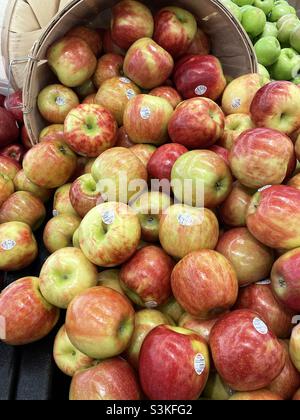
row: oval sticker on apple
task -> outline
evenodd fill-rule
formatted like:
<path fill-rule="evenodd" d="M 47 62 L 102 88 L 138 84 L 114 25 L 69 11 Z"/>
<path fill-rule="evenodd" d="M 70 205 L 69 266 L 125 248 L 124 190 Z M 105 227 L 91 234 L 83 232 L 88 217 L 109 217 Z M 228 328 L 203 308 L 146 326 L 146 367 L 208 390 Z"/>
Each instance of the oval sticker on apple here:
<path fill-rule="evenodd" d="M 177 218 L 179 224 L 183 226 L 192 226 L 194 225 L 194 221 L 193 216 L 188 213 L 182 213 L 184 214 L 179 214 Z"/>
<path fill-rule="evenodd" d="M 109 225 L 113 224 L 113 223 L 115 219 L 115 214 L 113 210 L 109 210 L 104 213 L 103 213 L 102 217 L 102 221 L 107 225 Z"/>
<path fill-rule="evenodd" d="M 125 77 L 121 77 L 119 80 L 123 83 L 128 84 L 132 83 L 131 82 L 131 80 Z"/>
<path fill-rule="evenodd" d="M 141 118 L 145 120 L 149 119 L 151 115 L 151 111 L 149 107 L 142 107 L 140 113 Z"/>
<path fill-rule="evenodd" d="M 59 214 L 58 210 L 54 209 L 53 212 L 53 217 L 57 217 Z"/>
<path fill-rule="evenodd" d="M 240 107 L 241 105 L 241 100 L 240 98 L 237 98 L 233 99 L 233 100 L 231 105 L 233 109 L 236 109 Z"/>
<path fill-rule="evenodd" d="M 4 240 L 1 244 L 1 248 L 6 251 L 12 250 L 16 245 L 16 242 L 14 240 L 6 239 L 8 240 Z"/>
<path fill-rule="evenodd" d="M 253 321 L 253 325 L 256 331 L 261 334 L 264 335 L 266 335 L 268 332 L 269 331 L 267 326 L 261 319 L 256 317 Z"/>
<path fill-rule="evenodd" d="M 204 371 L 206 367 L 206 364 L 204 356 L 200 353 L 197 353 L 194 359 L 194 368 L 196 373 L 200 376 Z"/>
<path fill-rule="evenodd" d="M 263 187 L 262 186 L 259 190 L 258 188 L 258 192 L 261 192 L 268 189 L 272 187 L 272 185 L 267 185 Z"/>
<path fill-rule="evenodd" d="M 126 91 L 126 95 L 128 99 L 129 100 L 130 100 L 134 97 L 136 96 L 136 95 L 133 89 L 129 89 Z"/>
<path fill-rule="evenodd" d="M 255 283 L 258 285 L 269 285 L 271 284 L 271 280 L 269 279 L 265 279 L 267 280 L 263 280 Z"/>
<path fill-rule="evenodd" d="M 204 85 L 200 85 L 198 86 L 197 86 L 195 90 L 195 94 L 199 96 L 203 95 L 207 92 L 208 88 Z"/>
<path fill-rule="evenodd" d="M 158 303 L 154 301 L 147 301 L 149 302 L 145 302 L 145 304 L 146 308 L 151 309 L 153 309 L 157 307 L 158 305 Z"/>
<path fill-rule="evenodd" d="M 59 95 L 56 99 L 56 101 L 55 101 L 58 106 L 64 106 L 66 103 L 65 98 L 60 96 Z"/>

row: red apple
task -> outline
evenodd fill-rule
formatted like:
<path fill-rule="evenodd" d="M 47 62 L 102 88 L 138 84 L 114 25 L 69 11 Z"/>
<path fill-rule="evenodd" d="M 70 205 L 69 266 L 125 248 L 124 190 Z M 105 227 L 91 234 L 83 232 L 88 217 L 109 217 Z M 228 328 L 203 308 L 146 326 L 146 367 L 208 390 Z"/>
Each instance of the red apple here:
<path fill-rule="evenodd" d="M 222 136 L 224 128 L 225 120 L 224 114 L 217 104 L 211 100 L 206 98 L 194 98 L 183 102 L 177 107 L 169 123 L 168 131 L 171 138 L 174 143 L 178 143 L 183 145 L 190 149 L 195 149 L 206 148 L 213 145 Z"/>
<path fill-rule="evenodd" d="M 70 195 L 70 200 L 72 205 L 76 211 L 82 218 L 93 208 L 97 205 L 101 203 L 101 194 L 97 190 L 97 186 L 95 181 L 91 174 L 84 174 L 76 180 L 72 184 L 69 195 Z"/>
<path fill-rule="evenodd" d="M 244 288 L 240 289 L 239 296 L 235 308 L 238 309 L 248 309 L 259 314 L 276 336 L 280 338 L 286 338 L 290 336 L 293 327 L 292 320 L 294 314 L 282 305 L 275 297 L 272 291 L 271 283 L 270 279 L 250 285 Z"/>
<path fill-rule="evenodd" d="M 186 55 L 176 64 L 173 76 L 177 91 L 186 99 L 202 96 L 215 100 L 218 99 L 223 92 L 226 86 L 226 82 L 220 61 L 215 57 L 211 55 Z"/>
<path fill-rule="evenodd" d="M 65 140 L 71 149 L 82 156 L 93 157 L 97 157 L 104 151 L 114 146 L 116 141 L 117 133 L 117 123 L 110 111 L 99 105 L 80 105 L 69 113 L 65 120 L 64 127 Z"/>
<path fill-rule="evenodd" d="M 104 31 L 103 38 L 103 49 L 106 54 L 111 53 L 125 56 L 126 52 L 121 48 L 116 45 L 112 39 L 111 32 L 111 31 L 112 30 L 108 29 Z"/>
<path fill-rule="evenodd" d="M 26 152 L 25 148 L 20 144 L 12 144 L 0 150 L 0 155 L 7 156 L 15 160 L 20 163 L 21 163 Z"/>
<path fill-rule="evenodd" d="M 102 50 L 102 41 L 100 33 L 96 30 L 83 26 L 77 26 L 68 31 L 65 36 L 73 37 L 77 37 L 85 41 L 89 46 L 97 58 L 98 55 L 99 56 Z"/>
<path fill-rule="evenodd" d="M 52 191 L 48 189 L 39 186 L 31 182 L 26 176 L 24 170 L 20 170 L 16 175 L 13 181 L 15 188 L 16 191 L 26 191 L 33 194 L 34 196 L 38 198 L 43 202 L 47 202 L 50 198 L 52 194 Z"/>
<path fill-rule="evenodd" d="M 62 124 L 52 124 L 52 125 L 45 127 L 40 133 L 39 140 L 40 142 L 45 141 L 55 140 L 64 141 L 64 125 Z"/>
<path fill-rule="evenodd" d="M 174 262 L 161 248 L 154 246 L 148 246 L 141 249 L 128 261 L 122 267 L 120 276 L 121 282 L 121 286 L 127 295 L 132 301 L 140 306 L 146 307 L 150 309 L 155 308 L 159 305 L 165 303 L 171 294 L 171 287 L 170 280 L 172 271 L 174 267 Z"/>
<path fill-rule="evenodd" d="M 28 134 L 28 133 L 27 129 L 25 125 L 23 125 L 21 131 L 21 141 L 26 150 L 28 150 L 33 147 L 33 145 Z"/>
<path fill-rule="evenodd" d="M 13 180 L 16 175 L 22 168 L 19 162 L 16 161 L 16 160 L 6 156 L 1 156 L 0 154 L 0 173 L 7 176 L 12 180 Z"/>
<path fill-rule="evenodd" d="M 5 99 L 4 103 L 4 107 L 10 112 L 19 123 L 23 123 L 23 105 L 22 90 L 20 90 L 8 95 Z"/>
<path fill-rule="evenodd" d="M 221 157 L 229 167 L 229 151 L 226 149 L 220 146 L 215 144 L 208 149 L 211 151 L 212 151 Z"/>
<path fill-rule="evenodd" d="M 17 122 L 12 114 L 5 109 L 0 107 L 0 146 L 1 148 L 13 143 L 14 143 L 18 140 L 19 134 L 19 128 Z"/>
<path fill-rule="evenodd" d="M 95 101 L 96 97 L 96 93 L 94 93 L 89 95 L 80 103 L 83 104 L 90 104 L 92 105 L 96 103 Z"/>
<path fill-rule="evenodd" d="M 101 361 L 95 366 L 88 369 L 76 372 L 72 380 L 70 391 L 70 400 L 111 400 L 119 401 L 123 400 L 128 401 L 140 400 L 141 396 L 139 386 L 137 380 L 133 371 L 129 364 L 124 360 L 120 358 L 114 358 L 102 361 Z"/>
<path fill-rule="evenodd" d="M 127 133 L 124 126 L 123 126 L 118 129 L 117 138 L 116 147 L 120 147 L 129 148 L 135 145 L 136 144 L 132 142 Z"/>
<path fill-rule="evenodd" d="M 230 313 L 221 318 L 215 325 L 212 330 L 210 338 L 210 346 L 213 358 L 217 371 L 226 383 L 233 389 L 237 391 L 254 391 L 269 386 L 272 381 L 281 373 L 285 363 L 285 353 L 280 343 L 266 325 L 259 317 L 257 313 L 249 310 L 238 310 Z"/>
<path fill-rule="evenodd" d="M 231 192 L 224 202 L 220 205 L 220 214 L 223 221 L 226 225 L 234 227 L 239 227 L 246 226 L 246 217 L 248 206 L 255 191 L 243 186 L 237 182 L 233 186 L 233 188 Z"/>
<path fill-rule="evenodd" d="M 152 89 L 161 86 L 170 76 L 173 70 L 174 62 L 170 54 L 151 39 L 149 38 L 142 38 L 134 43 L 127 52 L 124 63 L 124 71 L 125 75 L 135 82 L 139 86 L 144 89 Z"/>
<path fill-rule="evenodd" d="M 223 147 L 230 151 L 238 138 L 243 133 L 247 130 L 255 128 L 253 123 L 249 114 L 239 113 L 241 114 L 230 114 L 225 117 L 225 125 L 223 134 L 219 140 L 218 144 Z"/>
<path fill-rule="evenodd" d="M 124 56 L 117 54 L 110 53 L 102 56 L 98 61 L 96 70 L 93 77 L 93 81 L 96 87 L 99 88 L 103 82 L 112 78 L 113 77 L 121 77 L 124 75 L 123 70 Z"/>
<path fill-rule="evenodd" d="M 79 177 L 85 174 L 85 168 L 88 163 L 90 158 L 85 157 L 83 156 L 79 156 L 77 160 L 77 163 L 76 168 L 72 175 L 68 181 L 71 183 L 73 182 Z"/>
<path fill-rule="evenodd" d="M 127 50 L 135 41 L 145 37 L 151 38 L 153 34 L 154 24 L 152 13 L 145 5 L 139 2 L 131 0 L 123 0 L 115 5 L 112 9 L 111 36 L 113 41 L 121 48 Z"/>
<path fill-rule="evenodd" d="M 162 325 L 152 330 L 147 336 L 142 346 L 139 362 L 139 375 L 143 391 L 150 400 L 195 400 L 199 398 L 206 384 L 208 378 L 210 366 L 209 353 L 208 348 L 204 340 L 198 335 L 188 330 L 181 328 Z"/>
<path fill-rule="evenodd" d="M 219 317 L 218 317 L 211 319 L 205 320 L 207 319 L 200 319 L 193 316 L 187 313 L 183 314 L 179 321 L 179 326 L 186 329 L 193 331 L 202 337 L 207 343 L 208 344 L 209 342 L 210 334 L 213 327 L 216 323 L 218 321 Z"/>
<path fill-rule="evenodd" d="M 174 268 L 171 278 L 172 291 L 176 299 L 187 312 L 194 316 L 204 318 L 213 318 L 218 314 L 226 311 L 235 304 L 238 294 L 238 282 L 236 274 L 232 265 L 225 257 L 217 252 L 210 250 L 202 250 L 188 254 Z"/>
<path fill-rule="evenodd" d="M 204 55 L 209 55 L 211 46 L 210 45 L 210 40 L 209 38 L 202 29 L 198 28 L 195 36 L 187 51 L 187 54 Z"/>
<path fill-rule="evenodd" d="M 0 209 L 1 211 L 1 206 L 5 203 L 14 192 L 14 184 L 13 182 L 8 176 L 1 173 L 0 174 Z"/>
<path fill-rule="evenodd" d="M 262 390 L 247 392 L 240 392 L 234 393 L 234 395 L 229 398 L 229 400 L 234 401 L 240 400 L 253 401 L 275 401 L 282 400 L 282 399 L 279 395 L 272 392 L 266 389 L 262 389 Z"/>
<path fill-rule="evenodd" d="M 292 334 L 290 340 L 289 347 L 289 351 L 291 359 L 298 372 L 300 372 L 300 324 L 299 324 L 293 329 Z M 297 319 L 300 317 L 296 317 Z"/>
<path fill-rule="evenodd" d="M 171 180 L 171 172 L 174 165 L 176 161 L 180 156 L 188 151 L 188 149 L 182 145 L 174 143 L 175 144 L 167 144 L 160 147 L 154 152 L 149 162 L 148 161 L 147 169 L 149 176 L 153 179 L 163 180 L 164 179 Z"/>
<path fill-rule="evenodd" d="M 39 289 L 39 279 L 34 277 L 26 277 L 15 282 L 2 291 L 0 298 L 0 311 L 1 315 L 4 319 L 4 337 L 0 337 L 6 344 L 13 345 L 23 345 L 37 341 L 47 336 L 57 323 L 59 316 L 59 310 L 48 303 L 41 295 Z"/>
<path fill-rule="evenodd" d="M 300 228 L 298 223 L 300 215 L 300 191 L 288 186 L 281 185 L 277 186 L 272 186 L 257 193 L 253 197 L 249 205 L 247 215 L 247 226 L 249 230 L 259 241 L 272 248 L 283 248 L 289 250 L 300 246 Z"/>
<path fill-rule="evenodd" d="M 163 98 L 167 100 L 171 105 L 174 109 L 182 102 L 182 98 L 176 90 L 170 86 L 162 86 L 156 88 L 149 92 L 149 94 L 155 96 Z"/>
<path fill-rule="evenodd" d="M 0 107 L 2 107 L 3 109 L 4 105 L 4 104 L 6 96 L 5 96 L 1 94 L 0 95 Z"/>
<path fill-rule="evenodd" d="M 51 254 L 58 250 L 64 248 L 73 246 L 73 236 L 76 230 L 79 228 L 81 220 L 78 216 L 67 214 L 63 214 L 55 217 L 49 220 L 45 227 L 43 234 L 43 240 L 44 244 L 47 249 Z"/>
<path fill-rule="evenodd" d="M 71 183 L 68 183 L 59 188 L 55 191 L 53 202 L 53 211 L 52 213 L 54 217 L 59 216 L 57 215 L 67 214 L 77 216 L 79 215 L 73 206 L 72 203 L 70 199 L 70 192 L 72 185 Z"/>

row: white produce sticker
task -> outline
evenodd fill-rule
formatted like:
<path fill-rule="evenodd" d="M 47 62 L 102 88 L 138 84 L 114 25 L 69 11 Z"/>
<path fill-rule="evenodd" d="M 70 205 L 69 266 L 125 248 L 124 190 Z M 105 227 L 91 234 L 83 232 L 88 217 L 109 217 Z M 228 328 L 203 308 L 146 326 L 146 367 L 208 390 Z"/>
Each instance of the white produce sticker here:
<path fill-rule="evenodd" d="M 195 94 L 199 96 L 203 95 L 207 92 L 208 88 L 204 85 L 200 85 L 198 86 L 197 86 L 195 90 Z"/>
<path fill-rule="evenodd" d="M 16 245 L 16 242 L 13 240 L 7 239 L 9 240 L 4 240 L 1 244 L 1 248 L 6 251 L 12 250 Z"/>
<path fill-rule="evenodd" d="M 149 119 L 151 115 L 151 111 L 149 107 L 142 107 L 140 113 L 141 118 L 145 120 Z"/>
<path fill-rule="evenodd" d="M 123 83 L 128 84 L 132 83 L 131 82 L 131 80 L 125 77 L 121 77 L 119 80 Z"/>
<path fill-rule="evenodd" d="M 233 99 L 233 100 L 231 105 L 233 109 L 236 109 L 240 107 L 241 105 L 241 100 L 240 98 L 237 98 Z"/>
<path fill-rule="evenodd" d="M 269 285 L 271 284 L 271 280 L 269 279 L 265 279 L 267 280 L 263 280 L 255 283 L 258 285 Z"/>
<path fill-rule="evenodd" d="M 177 219 L 179 224 L 183 226 L 193 226 L 194 222 L 193 216 L 188 213 L 184 213 L 179 215 L 178 215 Z"/>
<path fill-rule="evenodd" d="M 65 99 L 63 97 L 59 96 L 56 98 L 56 104 L 59 106 L 64 106 L 66 103 Z"/>
<path fill-rule="evenodd" d="M 59 214 L 58 210 L 54 209 L 53 212 L 53 217 L 57 217 Z"/>
<path fill-rule="evenodd" d="M 154 301 L 149 301 L 145 303 L 146 308 L 151 309 L 153 309 L 157 307 L 158 305 L 158 303 Z"/>
<path fill-rule="evenodd" d="M 272 187 L 272 185 L 267 185 L 263 187 L 262 186 L 259 190 L 258 188 L 258 192 L 261 192 L 268 189 Z"/>
<path fill-rule="evenodd" d="M 196 373 L 200 376 L 204 371 L 206 367 L 206 364 L 204 356 L 200 353 L 199 353 L 195 356 L 194 361 L 194 368 Z"/>
<path fill-rule="evenodd" d="M 113 210 L 109 210 L 104 213 L 103 213 L 102 217 L 102 221 L 107 225 L 109 225 L 113 224 L 113 223 L 115 219 L 115 214 Z"/>
<path fill-rule="evenodd" d="M 256 317 L 253 321 L 253 325 L 257 332 L 263 335 L 266 335 L 268 332 L 268 328 L 266 324 L 260 319 Z"/>
<path fill-rule="evenodd" d="M 136 95 L 133 89 L 129 89 L 126 91 L 126 95 L 128 99 L 129 100 L 130 100 L 134 97 L 136 96 Z"/>

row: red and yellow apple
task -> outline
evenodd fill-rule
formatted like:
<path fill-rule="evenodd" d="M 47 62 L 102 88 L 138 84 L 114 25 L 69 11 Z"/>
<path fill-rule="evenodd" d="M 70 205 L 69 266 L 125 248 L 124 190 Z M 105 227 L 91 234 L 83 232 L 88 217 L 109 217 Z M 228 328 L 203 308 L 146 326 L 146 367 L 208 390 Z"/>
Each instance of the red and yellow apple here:
<path fill-rule="evenodd" d="M 239 183 L 235 181 L 232 191 L 226 199 L 221 205 L 219 210 L 221 218 L 226 225 L 233 227 L 239 227 L 246 226 L 246 217 L 248 206 L 255 191 L 243 186 Z"/>
<path fill-rule="evenodd" d="M 238 113 L 236 114 L 230 114 L 225 117 L 225 125 L 223 134 L 218 142 L 219 145 L 225 148 L 230 151 L 238 138 L 241 134 L 247 130 L 255 128 L 253 123 L 249 114 Z"/>
<path fill-rule="evenodd" d="M 97 190 L 97 186 L 95 181 L 91 174 L 85 174 L 75 180 L 71 186 L 69 194 L 70 201 L 73 207 L 80 217 L 84 217 L 89 211 L 97 205 L 101 203 L 101 194 Z"/>
<path fill-rule="evenodd" d="M 105 81 L 114 77 L 121 77 L 124 75 L 123 70 L 124 57 L 122 55 L 111 53 L 104 55 L 98 60 L 96 70 L 94 74 L 93 79 L 94 84 L 98 89 Z"/>
<path fill-rule="evenodd" d="M 69 214 L 63 214 L 55 217 L 49 220 L 45 227 L 43 235 L 43 240 L 46 247 L 51 254 L 60 249 L 72 246 L 72 242 L 73 236 L 75 232 L 79 227 L 81 220 L 78 216 L 73 215 Z"/>
<path fill-rule="evenodd" d="M 52 191 L 48 189 L 39 186 L 30 181 L 25 174 L 24 170 L 20 170 L 16 175 L 13 181 L 15 188 L 16 191 L 26 191 L 32 194 L 43 202 L 47 202 L 50 198 L 52 194 Z"/>

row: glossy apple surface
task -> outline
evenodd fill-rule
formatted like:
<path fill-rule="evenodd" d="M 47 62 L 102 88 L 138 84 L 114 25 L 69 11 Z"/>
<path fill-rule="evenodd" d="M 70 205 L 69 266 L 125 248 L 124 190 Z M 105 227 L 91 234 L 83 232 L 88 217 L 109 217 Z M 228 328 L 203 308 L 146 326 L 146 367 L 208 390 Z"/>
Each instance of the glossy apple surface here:
<path fill-rule="evenodd" d="M 14 184 L 12 180 L 6 175 L 0 173 L 0 209 L 4 202 L 14 193 Z"/>
<path fill-rule="evenodd" d="M 98 89 L 105 81 L 110 79 L 114 77 L 121 77 L 124 75 L 123 70 L 124 57 L 122 55 L 111 53 L 103 55 L 98 61 L 95 73 L 93 77 L 93 82 Z"/>
<path fill-rule="evenodd" d="M 233 188 L 231 192 L 226 199 L 220 206 L 220 215 L 224 223 L 229 226 L 235 227 L 239 227 L 246 226 L 246 217 L 248 206 L 255 191 L 245 187 L 237 182 L 233 184 Z"/>
<path fill-rule="evenodd" d="M 7 176 L 12 180 L 14 179 L 16 175 L 22 168 L 20 164 L 20 163 L 9 157 L 0 155 L 0 173 Z"/>
<path fill-rule="evenodd" d="M 63 214 L 55 217 L 49 220 L 45 227 L 43 234 L 43 240 L 46 247 L 49 252 L 53 253 L 59 249 L 72 246 L 72 242 L 73 236 L 75 232 L 79 227 L 81 220 L 78 216 L 67 214 Z"/>
<path fill-rule="evenodd" d="M 55 192 L 53 202 L 53 216 L 56 217 L 56 216 L 66 214 L 76 216 L 78 217 L 79 215 L 76 211 L 72 204 L 70 197 L 70 193 L 72 185 L 73 184 L 69 183 L 58 188 Z"/>
<path fill-rule="evenodd" d="M 75 37 L 77 37 L 85 41 L 89 46 L 95 55 L 96 57 L 100 55 L 102 48 L 102 41 L 100 33 L 96 30 L 83 26 L 77 26 L 68 31 L 66 35 L 66 36 Z"/>
<path fill-rule="evenodd" d="M 160 147 L 155 151 L 147 165 L 147 170 L 151 178 L 161 180 L 166 179 L 170 181 L 171 179 L 171 172 L 174 165 L 176 161 L 180 156 L 189 151 L 184 145 L 173 143 L 175 144 L 167 144 Z"/>
<path fill-rule="evenodd" d="M 0 127 L 1 125 L 0 134 L 0 147 L 4 147 L 17 141 L 19 136 L 19 128 L 17 122 L 11 113 L 4 108 L 0 108 Z"/>
<path fill-rule="evenodd" d="M 223 134 L 218 142 L 219 145 L 225 148 L 230 151 L 238 138 L 243 132 L 249 129 L 255 128 L 253 123 L 249 114 L 237 113 L 239 114 L 230 114 L 225 117 L 225 125 Z"/>
<path fill-rule="evenodd" d="M 95 181 L 91 174 L 84 174 L 72 183 L 69 194 L 70 200 L 72 205 L 76 211 L 82 218 L 93 208 L 97 205 L 101 203 L 101 194 L 97 190 L 97 186 Z"/>
<path fill-rule="evenodd" d="M 39 141 L 57 140 L 64 141 L 64 125 L 62 124 L 52 124 L 46 127 L 40 132 Z"/>
<path fill-rule="evenodd" d="M 178 106 L 181 101 L 182 103 L 182 98 L 180 95 L 173 87 L 169 86 L 163 86 L 153 89 L 149 94 L 151 95 L 163 98 L 169 101 L 169 102 L 174 109 Z"/>

